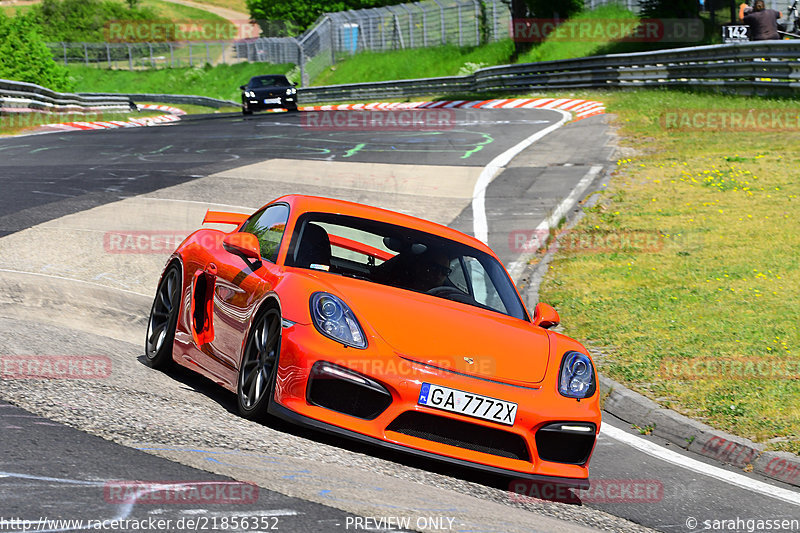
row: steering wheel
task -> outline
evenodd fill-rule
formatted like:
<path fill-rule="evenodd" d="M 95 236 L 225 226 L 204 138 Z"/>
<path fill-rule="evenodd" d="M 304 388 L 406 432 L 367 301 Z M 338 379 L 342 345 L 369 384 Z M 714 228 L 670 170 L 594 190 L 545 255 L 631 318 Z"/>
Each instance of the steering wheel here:
<path fill-rule="evenodd" d="M 468 299 L 471 300 L 470 296 L 459 289 L 451 286 L 438 286 L 427 291 L 426 294 L 464 302 Z"/>

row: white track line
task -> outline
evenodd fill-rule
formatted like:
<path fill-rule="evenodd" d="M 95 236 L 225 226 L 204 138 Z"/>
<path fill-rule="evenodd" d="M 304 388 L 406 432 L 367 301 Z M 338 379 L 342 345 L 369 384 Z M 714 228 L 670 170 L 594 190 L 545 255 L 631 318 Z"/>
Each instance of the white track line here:
<path fill-rule="evenodd" d="M 488 243 L 488 224 L 485 209 L 485 193 L 490 183 L 499 172 L 509 161 L 523 150 L 553 131 L 560 127 L 573 117 L 570 113 L 560 110 L 552 110 L 562 114 L 561 120 L 544 129 L 537 132 L 494 158 L 482 171 L 474 187 L 472 199 L 473 223 L 473 235 L 484 243 Z"/>
<path fill-rule="evenodd" d="M 591 167 L 581 180 L 575 186 L 567 197 L 562 200 L 552 213 L 539 224 L 534 231 L 531 239 L 522 245 L 522 250 L 529 250 L 532 252 L 536 250 L 545 243 L 549 229 L 557 226 L 562 217 L 564 217 L 569 209 L 580 200 L 581 196 L 586 189 L 594 180 L 604 167 L 597 165 Z M 526 261 L 522 260 L 518 260 L 509 263 L 508 270 L 513 280 L 517 280 L 523 273 Z"/>
<path fill-rule="evenodd" d="M 800 493 L 772 485 L 705 463 L 670 450 L 624 431 L 608 424 L 602 424 L 600 433 L 649 455 L 692 471 L 717 479 L 744 489 L 800 506 Z"/>
<path fill-rule="evenodd" d="M 5 272 L 17 274 L 22 274 L 56 279 L 90 285 L 97 287 L 126 293 L 147 298 L 151 298 L 152 296 L 124 289 L 83 280 L 48 274 L 28 271 L 24 271 L 12 269 L 0 268 L 0 272 Z"/>
<path fill-rule="evenodd" d="M 259 207 L 233 205 L 211 202 L 197 201 L 181 199 L 165 198 L 146 196 L 137 196 L 130 198 L 169 202 L 184 203 L 188 203 L 209 206 L 231 208 L 254 211 Z"/>

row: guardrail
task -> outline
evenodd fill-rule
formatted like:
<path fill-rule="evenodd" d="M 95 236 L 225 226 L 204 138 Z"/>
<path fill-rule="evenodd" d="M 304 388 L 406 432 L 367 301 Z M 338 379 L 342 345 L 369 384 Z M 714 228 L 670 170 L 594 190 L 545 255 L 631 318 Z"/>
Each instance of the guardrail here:
<path fill-rule="evenodd" d="M 298 92 L 301 104 L 382 98 L 402 98 L 441 95 L 524 92 L 533 90 L 659 87 L 706 87 L 727 92 L 755 95 L 798 94 L 800 90 L 800 41 L 767 41 L 756 43 L 741 43 L 673 49 L 662 51 L 607 55 L 567 60 L 500 66 L 481 69 L 470 75 L 301 88 Z M 237 102 L 191 95 L 86 93 L 74 94 L 58 93 L 34 84 L 0 80 L 0 108 L 23 107 L 44 111 L 107 110 L 127 108 L 131 101 L 202 105 L 216 108 L 241 105 Z"/>
<path fill-rule="evenodd" d="M 490 67 L 478 70 L 472 75 L 301 88 L 298 97 L 300 104 L 358 99 L 415 97 L 419 96 L 523 92 L 533 90 L 627 88 L 646 87 L 707 87 L 734 93 L 758 95 L 796 94 L 800 91 L 800 41 L 766 41 L 757 43 L 741 43 L 705 46 L 626 54 L 616 54 L 575 59 Z"/>
<path fill-rule="evenodd" d="M 196 105 L 215 108 L 230 107 L 241 107 L 241 103 L 228 100 L 217 99 L 205 96 L 141 93 L 79 93 L 80 96 L 91 98 L 101 98 L 115 96 L 121 96 L 135 102 L 149 102 Z"/>
<path fill-rule="evenodd" d="M 64 113 L 127 110 L 131 108 L 131 102 L 129 98 L 119 95 L 90 96 L 68 93 L 60 93 L 38 85 L 29 83 L 0 79 L 0 112 L 51 112 Z"/>

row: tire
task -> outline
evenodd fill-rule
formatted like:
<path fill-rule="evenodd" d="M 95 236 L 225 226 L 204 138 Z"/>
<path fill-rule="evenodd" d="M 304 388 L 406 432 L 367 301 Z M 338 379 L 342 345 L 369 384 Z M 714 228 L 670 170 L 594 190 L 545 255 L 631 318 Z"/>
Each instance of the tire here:
<path fill-rule="evenodd" d="M 253 112 L 246 101 L 243 101 L 242 106 L 242 114 L 245 115 L 252 115 Z"/>
<path fill-rule="evenodd" d="M 287 112 L 293 113 L 298 112 L 298 108 L 297 106 L 287 107 Z"/>
<path fill-rule="evenodd" d="M 245 347 L 237 381 L 237 403 L 240 415 L 245 418 L 253 420 L 260 420 L 266 417 L 269 405 L 274 394 L 281 340 L 281 319 L 279 311 L 275 308 L 269 308 L 264 311 L 260 311 L 253 322 Z"/>
<path fill-rule="evenodd" d="M 181 295 L 181 272 L 179 267 L 174 264 L 168 268 L 159 284 L 151 310 L 145 342 L 145 360 L 150 367 L 163 370 L 169 367 L 173 363 L 172 350 L 176 327 L 180 309 Z"/>

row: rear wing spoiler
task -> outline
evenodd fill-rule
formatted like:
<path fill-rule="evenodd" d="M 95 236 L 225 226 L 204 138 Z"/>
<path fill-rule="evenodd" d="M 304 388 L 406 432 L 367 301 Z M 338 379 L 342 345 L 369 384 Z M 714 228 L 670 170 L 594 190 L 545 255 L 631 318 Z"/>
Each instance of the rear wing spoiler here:
<path fill-rule="evenodd" d="M 246 214 L 215 211 L 208 210 L 204 218 L 203 223 L 211 223 L 230 224 L 238 226 L 242 224 L 250 215 Z"/>

